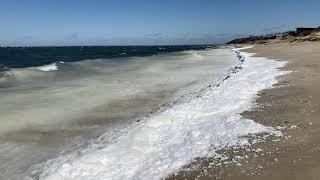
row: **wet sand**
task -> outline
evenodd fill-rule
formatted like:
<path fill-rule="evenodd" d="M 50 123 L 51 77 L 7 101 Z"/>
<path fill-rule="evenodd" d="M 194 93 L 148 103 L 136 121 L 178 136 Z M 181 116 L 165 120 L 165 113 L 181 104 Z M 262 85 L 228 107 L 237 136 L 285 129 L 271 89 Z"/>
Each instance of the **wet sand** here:
<path fill-rule="evenodd" d="M 259 97 L 256 101 L 258 108 L 252 111 L 242 113 L 243 116 L 254 120 L 265 125 L 276 127 L 285 127 L 282 131 L 284 135 L 280 138 L 273 137 L 267 138 L 266 142 L 259 143 L 247 149 L 232 149 L 222 152 L 230 157 L 230 161 L 219 166 L 211 165 L 214 160 L 210 159 L 201 159 L 197 161 L 201 168 L 197 170 L 186 172 L 181 171 L 179 175 L 174 176 L 169 179 L 217 179 L 240 180 L 271 180 L 316 180 L 320 179 L 320 72 L 320 42 L 286 43 L 282 42 L 266 45 L 255 45 L 255 47 L 245 51 L 257 53 L 256 56 L 269 57 L 273 59 L 285 60 L 289 63 L 282 69 L 293 72 L 279 77 L 279 83 L 275 85 L 273 89 L 269 89 L 259 92 Z M 246 158 L 237 159 L 238 156 Z"/>

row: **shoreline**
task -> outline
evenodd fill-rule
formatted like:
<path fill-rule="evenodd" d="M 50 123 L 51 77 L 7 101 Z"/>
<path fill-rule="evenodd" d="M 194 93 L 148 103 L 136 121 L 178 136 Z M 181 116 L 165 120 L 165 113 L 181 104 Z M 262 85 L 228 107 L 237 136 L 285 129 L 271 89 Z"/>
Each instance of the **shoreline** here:
<path fill-rule="evenodd" d="M 264 145 L 267 151 L 277 150 L 268 157 L 259 160 L 264 161 L 263 172 L 259 179 L 267 179 L 271 177 L 274 179 L 320 179 L 320 125 L 318 121 L 320 115 L 319 106 L 320 100 L 319 96 L 320 80 L 320 42 L 281 43 L 281 42 L 267 45 L 257 45 L 253 48 L 245 51 L 256 53 L 256 56 L 269 57 L 273 59 L 284 60 L 289 63 L 280 70 L 290 71 L 292 72 L 278 77 L 279 83 L 272 89 L 267 89 L 260 92 L 259 97 L 256 102 L 264 108 L 257 111 L 244 112 L 243 116 L 252 118 L 257 122 L 275 127 L 280 126 L 286 127 L 283 131 L 285 137 L 285 141 L 275 142 L 268 142 Z"/>
<path fill-rule="evenodd" d="M 190 172 L 183 172 L 190 167 L 193 168 L 193 162 L 182 170 L 181 177 L 179 174 L 167 177 L 170 179 L 234 179 L 238 180 L 257 179 L 320 179 L 320 174 L 317 169 L 320 169 L 320 140 L 320 125 L 317 119 L 320 116 L 319 109 L 320 98 L 318 96 L 318 91 L 320 83 L 319 63 L 320 55 L 320 43 L 315 42 L 309 43 L 282 43 L 284 42 L 267 45 L 258 45 L 248 48 L 238 48 L 233 50 L 240 62 L 240 66 L 236 65 L 230 69 L 229 75 L 221 79 L 222 82 L 243 68 L 241 66 L 243 55 L 238 52 L 239 50 L 243 53 L 256 53 L 255 55 L 247 57 L 262 57 L 261 60 L 268 58 L 271 60 L 288 62 L 285 66 L 277 68 L 279 71 L 277 78 L 277 83 L 272 85 L 272 87 L 261 87 L 260 91 L 256 91 L 257 97 L 253 99 L 251 109 L 239 112 L 243 119 L 251 119 L 260 124 L 266 127 L 273 127 L 279 130 L 283 133 L 283 137 L 271 136 L 266 133 L 251 136 L 250 134 L 244 135 L 244 139 L 248 139 L 249 147 L 240 145 L 235 147 L 228 147 L 215 151 L 220 155 L 219 158 L 197 158 L 195 163 L 199 170 L 191 169 Z M 263 75 L 259 78 L 267 77 L 272 74 L 272 66 L 266 66 L 259 69 Z M 249 86 L 246 91 L 252 91 Z M 228 160 L 221 160 L 227 156 Z M 213 86 L 219 87 L 220 83 Z M 246 80 L 251 82 L 250 77 Z M 290 73 L 283 73 L 286 71 L 290 71 Z M 250 67 L 254 71 L 257 69 Z M 255 81 L 260 81 L 258 77 Z M 211 134 L 215 135 L 215 130 Z M 250 143 L 254 141 L 258 141 L 255 143 Z M 219 163 L 223 165 L 216 166 Z M 255 76 L 253 73 L 251 77 Z"/>
<path fill-rule="evenodd" d="M 282 67 L 285 63 L 268 61 L 264 57 L 259 60 L 254 58 L 246 63 L 244 69 L 239 71 L 239 76 L 233 76 L 232 74 L 236 73 L 243 67 L 237 66 L 231 68 L 229 74 L 222 81 L 229 79 L 225 83 L 217 84 L 218 89 L 215 88 L 211 89 L 211 85 L 203 97 L 199 96 L 191 101 L 177 106 L 170 111 L 165 111 L 151 118 L 147 121 L 135 127 L 126 134 L 120 136 L 118 141 L 111 145 L 100 149 L 90 151 L 81 155 L 80 158 L 72 158 L 70 163 L 73 166 L 59 168 L 61 163 L 59 160 L 55 163 L 46 165 L 47 167 L 40 177 L 47 178 L 65 178 L 69 177 L 69 173 L 89 170 L 84 167 L 89 166 L 91 170 L 95 169 L 93 175 L 99 173 L 106 177 L 110 176 L 109 172 L 118 172 L 113 176 L 118 177 L 125 171 L 121 170 L 112 170 L 113 166 L 107 164 L 113 161 L 100 162 L 98 159 L 111 157 L 115 159 L 112 155 L 125 154 L 129 157 L 134 156 L 138 156 L 134 162 L 126 158 L 119 158 L 119 162 L 113 164 L 127 169 L 127 171 L 139 171 L 140 167 L 144 169 L 142 173 L 125 175 L 129 178 L 132 176 L 137 177 L 144 176 L 157 177 L 164 176 L 169 171 L 168 166 L 172 169 L 177 169 L 181 167 L 181 163 L 186 164 L 199 155 L 199 149 L 205 157 L 209 153 L 213 155 L 219 150 L 224 151 L 223 147 L 238 146 L 242 146 L 249 143 L 246 139 L 240 137 L 249 136 L 260 133 L 271 134 L 276 133 L 273 128 L 267 127 L 248 119 L 244 119 L 240 120 L 241 116 L 237 113 L 250 109 L 255 105 L 251 102 L 256 96 L 256 92 L 270 86 L 278 81 L 274 79 L 276 75 L 283 74 L 275 68 Z M 156 166 L 164 168 L 161 172 L 153 172 L 152 168 L 148 169 L 143 168 L 145 163 L 148 163 L 156 161 Z M 245 58 L 251 58 L 251 54 L 241 55 L 235 51 L 235 54 L 241 63 Z M 147 148 L 148 152 L 145 154 L 135 153 L 137 148 L 135 144 L 142 146 L 137 149 Z M 181 156 L 172 152 L 172 148 L 179 152 L 184 153 L 185 156 Z M 98 163 L 87 165 L 86 161 L 92 161 L 92 159 Z M 213 142 L 216 147 L 214 151 L 209 147 Z M 127 163 L 131 164 L 135 162 L 136 166 L 126 166 Z M 218 98 L 221 97 L 230 97 L 232 94 L 236 98 Z M 110 169 L 100 169 L 101 165 Z M 260 138 L 253 136 L 252 141 Z M 193 107 L 192 111 L 187 111 L 191 106 Z M 139 157 L 141 155 L 150 159 L 146 159 Z M 174 121 L 166 121 L 166 119 L 174 119 Z M 152 129 L 151 136 L 147 133 Z M 186 141 L 191 146 L 185 146 Z M 82 178 L 81 173 L 76 178 Z M 270 67 L 270 69 L 264 69 L 265 66 Z M 126 144 L 126 149 L 121 148 Z M 157 154 L 163 154 L 160 158 Z M 187 133 L 189 138 L 184 137 Z M 143 138 L 139 136 L 143 133 Z M 127 141 L 132 143 L 127 145 Z M 172 141 L 174 138 L 179 140 Z M 219 111 L 220 108 L 225 111 Z M 113 150 L 117 150 L 116 154 Z M 111 152 L 107 154 L 103 152 Z M 158 137 L 155 139 L 151 137 Z"/>
<path fill-rule="evenodd" d="M 269 140 L 279 141 L 282 137 L 281 127 L 271 126 L 264 123 L 256 122 L 254 118 L 244 116 L 243 113 L 249 111 L 257 109 L 255 101 L 259 98 L 258 93 L 267 89 L 273 89 L 275 85 L 279 83 L 278 76 L 282 76 L 290 72 L 282 70 L 286 65 L 287 63 L 286 61 L 284 64 L 278 67 L 267 66 L 266 70 L 267 69 L 275 69 L 277 73 L 273 76 L 275 81 L 272 86 L 267 86 L 256 92 L 257 97 L 254 97 L 251 102 L 252 106 L 247 110 L 238 113 L 242 116 L 241 121 L 249 119 L 257 123 L 274 130 L 274 133 L 265 133 L 249 134 L 244 136 L 243 139 L 248 142 L 248 144 L 231 146 L 227 146 L 223 148 L 216 151 L 219 155 L 212 157 L 201 157 L 197 158 L 189 164 L 184 166 L 180 171 L 176 172 L 165 179 L 221 179 L 230 178 L 228 173 L 230 169 L 234 169 L 234 167 L 241 167 L 241 171 L 247 174 L 260 174 L 260 168 L 252 167 L 249 169 L 243 170 L 243 167 L 245 167 L 251 163 L 252 159 L 261 158 L 256 154 L 250 153 L 252 152 L 259 153 L 263 151 L 261 146 Z M 269 61 L 269 59 L 269 58 L 261 56 L 256 58 L 255 53 L 249 51 L 255 46 L 251 45 L 243 45 L 239 46 L 235 45 L 234 51 L 237 57 L 241 62 L 260 61 Z M 272 61 L 276 62 L 276 59 L 270 59 Z M 238 174 L 235 179 L 239 178 Z M 251 75 L 255 76 L 254 74 Z"/>
<path fill-rule="evenodd" d="M 289 62 L 279 70 L 292 72 L 277 77 L 278 83 L 274 84 L 273 88 L 263 90 L 258 92 L 258 97 L 255 101 L 257 108 L 240 114 L 245 118 L 252 119 L 257 122 L 267 126 L 280 127 L 284 137 L 279 138 L 269 138 L 264 142 L 254 144 L 252 148 L 255 151 L 249 151 L 240 148 L 236 149 L 227 149 L 222 152 L 237 161 L 233 163 L 224 164 L 219 167 L 210 167 L 214 159 L 200 159 L 198 163 L 205 168 L 188 173 L 176 176 L 169 179 L 180 179 L 191 178 L 206 179 L 253 180 L 260 179 L 265 180 L 274 179 L 284 180 L 299 179 L 320 179 L 320 123 L 317 122 L 320 115 L 319 106 L 320 100 L 318 91 L 320 87 L 320 42 L 314 42 L 292 43 L 281 42 L 266 46 L 257 44 L 253 48 L 243 50 L 243 52 L 256 53 L 254 57 L 265 57 L 280 61 L 283 60 Z M 247 158 L 237 159 L 240 156 L 244 156 Z M 201 170 L 206 169 L 207 173 Z"/>

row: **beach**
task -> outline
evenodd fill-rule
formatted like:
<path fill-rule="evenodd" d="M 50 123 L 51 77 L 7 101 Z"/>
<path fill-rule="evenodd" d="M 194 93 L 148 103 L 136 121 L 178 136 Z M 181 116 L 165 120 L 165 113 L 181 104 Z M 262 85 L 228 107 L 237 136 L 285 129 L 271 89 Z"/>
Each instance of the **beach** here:
<path fill-rule="evenodd" d="M 4 76 L 3 87 L 3 101 L 8 101 L 8 106 L 14 102 L 29 102 L 33 104 L 30 108 L 19 108 L 21 112 L 31 116 L 27 119 L 35 119 L 30 130 L 26 128 L 21 129 L 22 121 L 11 126 L 4 124 L 2 128 L 10 130 L 4 126 L 13 127 L 12 132 L 2 136 L 2 159 L 5 163 L 1 166 L 4 178 L 19 179 L 26 176 L 33 179 L 154 179 L 166 178 L 174 179 L 319 179 L 320 156 L 319 134 L 317 119 L 319 115 L 319 103 L 320 99 L 317 95 L 320 82 L 319 74 L 320 42 L 304 42 L 296 43 L 278 42 L 266 44 L 243 45 L 239 48 L 228 46 L 198 51 L 194 50 L 128 59 L 124 62 L 117 60 L 90 60 L 75 62 L 54 63 L 55 69 L 46 66 L 11 69 L 9 76 Z M 47 108 L 52 109 L 52 100 L 61 106 L 69 106 L 67 102 L 77 102 L 83 99 L 64 101 L 65 98 L 77 97 L 77 92 L 84 94 L 93 93 L 98 95 L 84 98 L 87 111 L 96 118 L 75 112 L 77 116 L 70 125 L 66 122 L 59 121 L 58 114 L 67 117 L 67 112 L 55 110 L 55 122 L 55 127 L 43 120 L 51 118 L 50 114 L 42 113 L 42 118 L 33 118 L 35 113 L 30 113 L 31 110 L 47 112 L 45 108 L 38 108 L 38 104 L 48 104 Z M 107 103 L 116 103 L 114 98 L 109 99 L 111 93 L 120 93 L 118 106 L 111 108 Z M 37 99 L 25 100 L 36 92 L 49 92 Z M 152 81 L 147 78 L 155 78 L 157 74 L 163 75 L 155 83 L 164 82 L 160 84 L 145 84 Z M 11 113 L 3 107 L 3 114 L 10 118 L 16 114 L 13 108 Z M 124 83 L 130 76 L 135 84 L 129 92 L 132 83 Z M 146 115 L 150 107 L 161 107 Z M 32 139 L 24 134 L 32 130 L 33 134 Z M 148 92 L 141 101 L 141 91 Z M 34 83 L 18 86 L 33 79 Z M 52 81 L 39 81 L 54 76 Z M 20 92 L 29 93 L 28 97 L 24 97 Z M 62 92 L 67 96 L 59 101 Z M 123 93 L 128 101 L 122 101 Z M 125 107 L 128 117 L 123 116 Z M 75 79 L 70 76 L 75 74 L 79 74 Z M 14 98 L 18 94 L 22 101 Z M 158 93 L 160 86 L 165 89 Z M 5 77 L 15 77 L 13 81 Z M 65 143 L 69 147 L 61 147 Z M 39 78 L 34 80 L 34 74 Z M 59 118 L 65 121 L 69 118 Z M 27 87 L 29 91 L 22 91 Z"/>
<path fill-rule="evenodd" d="M 316 0 L 304 1 L 228 1 L 128 1 L 40 1 L 32 0 L 24 1 L 2 1 L 0 8 L 1 25 L 0 34 L 0 180 L 320 180 L 320 2 Z"/>
<path fill-rule="evenodd" d="M 274 150 L 271 156 L 260 159 L 262 170 L 260 179 L 268 179 L 272 176 L 272 179 L 320 179 L 320 158 L 319 154 L 320 150 L 320 122 L 319 124 L 320 111 L 319 107 L 320 101 L 319 93 L 320 83 L 320 42 L 302 42 L 300 43 L 278 43 L 267 45 L 258 45 L 247 51 L 257 53 L 257 56 L 269 57 L 275 59 L 282 59 L 288 61 L 288 65 L 283 68 L 292 72 L 284 76 L 279 77 L 280 81 L 276 88 L 262 91 L 257 103 L 263 106 L 262 110 L 244 113 L 245 116 L 251 117 L 256 121 L 266 125 L 286 127 L 284 131 L 286 139 L 285 141 L 266 143 L 266 152 Z"/>
<path fill-rule="evenodd" d="M 320 62 L 320 42 L 308 42 L 294 43 L 281 42 L 264 45 L 255 44 L 253 48 L 244 50 L 247 52 L 256 53 L 255 57 L 266 57 L 280 61 L 284 60 L 289 63 L 280 70 L 289 71 L 291 72 L 277 77 L 279 81 L 272 89 L 267 89 L 259 92 L 259 96 L 256 100 L 257 108 L 253 110 L 242 113 L 243 117 L 248 118 L 267 126 L 278 127 L 283 133 L 282 139 L 270 138 L 264 142 L 258 143 L 247 149 L 235 149 L 227 150 L 224 153 L 228 154 L 231 160 L 227 163 L 223 163 L 219 166 L 211 166 L 212 159 L 207 159 L 200 161 L 206 172 L 197 170 L 177 177 L 174 179 L 182 179 L 187 176 L 200 179 L 235 179 L 240 180 L 269 179 L 290 180 L 295 179 L 299 180 L 304 179 L 320 179 L 320 122 L 319 124 L 320 111 L 319 107 L 320 101 L 319 92 L 320 78 L 319 74 Z"/>

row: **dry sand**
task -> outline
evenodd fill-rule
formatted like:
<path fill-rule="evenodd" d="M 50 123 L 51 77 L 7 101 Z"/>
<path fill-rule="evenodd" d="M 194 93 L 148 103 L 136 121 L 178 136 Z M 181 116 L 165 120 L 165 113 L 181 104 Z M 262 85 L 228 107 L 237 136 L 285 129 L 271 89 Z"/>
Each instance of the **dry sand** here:
<path fill-rule="evenodd" d="M 320 42 L 304 42 L 300 43 L 277 43 L 266 45 L 255 45 L 255 47 L 246 51 L 251 52 L 255 52 L 259 56 L 288 61 L 288 65 L 282 69 L 292 71 L 292 73 L 279 77 L 279 83 L 272 89 L 264 90 L 260 93 L 256 103 L 262 108 L 252 111 L 243 113 L 243 116 L 250 118 L 260 123 L 274 127 L 281 126 L 285 126 L 284 133 L 284 137 L 280 139 L 271 138 L 250 148 L 251 152 L 239 149 L 239 151 L 231 150 L 227 152 L 232 158 L 237 155 L 248 157 L 237 162 L 216 167 L 208 165 L 213 161 L 211 159 L 199 160 L 201 167 L 206 167 L 204 171 L 199 171 L 183 172 L 178 176 L 172 177 L 169 179 L 203 179 L 266 180 L 320 180 L 320 93 Z M 258 151 L 252 151 L 252 149 L 258 149 Z"/>

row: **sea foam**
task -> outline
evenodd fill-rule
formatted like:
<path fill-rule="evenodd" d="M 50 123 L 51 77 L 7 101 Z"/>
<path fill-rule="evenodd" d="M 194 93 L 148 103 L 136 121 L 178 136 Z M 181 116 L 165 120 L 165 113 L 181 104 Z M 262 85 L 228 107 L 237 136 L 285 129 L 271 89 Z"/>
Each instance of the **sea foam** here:
<path fill-rule="evenodd" d="M 241 52 L 240 55 L 245 61 L 240 64 L 239 72 L 231 71 L 219 83 L 208 87 L 205 92 L 193 99 L 173 106 L 163 111 L 144 118 L 141 122 L 131 126 L 122 131 L 121 135 L 116 138 L 111 142 L 101 141 L 76 152 L 53 159 L 46 162 L 39 179 L 52 180 L 68 180 L 75 179 L 79 180 L 132 179 L 160 179 L 165 177 L 178 170 L 183 166 L 191 162 L 198 157 L 210 157 L 217 155 L 217 151 L 229 146 L 247 145 L 248 141 L 243 137 L 249 135 L 259 133 L 268 133 L 275 134 L 279 133 L 274 128 L 265 126 L 248 119 L 241 117 L 240 113 L 246 110 L 253 108 L 257 92 L 263 89 L 272 87 L 277 81 L 275 77 L 284 73 L 276 68 L 284 66 L 286 62 L 280 61 L 270 60 L 260 57 L 252 57 L 252 54 Z M 106 134 L 105 137 L 109 136 L 111 134 Z"/>
<path fill-rule="evenodd" d="M 59 62 L 57 62 L 41 66 L 35 68 L 38 70 L 44 71 L 46 72 L 51 71 L 55 71 L 59 70 L 58 67 L 57 63 L 59 63 L 63 64 L 65 62 L 61 61 Z"/>

